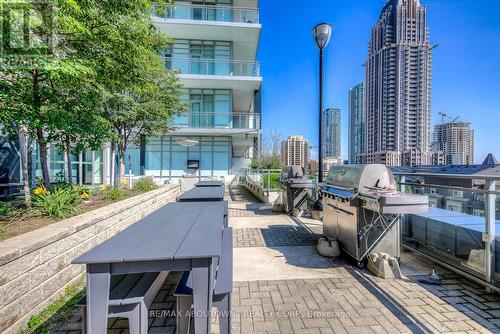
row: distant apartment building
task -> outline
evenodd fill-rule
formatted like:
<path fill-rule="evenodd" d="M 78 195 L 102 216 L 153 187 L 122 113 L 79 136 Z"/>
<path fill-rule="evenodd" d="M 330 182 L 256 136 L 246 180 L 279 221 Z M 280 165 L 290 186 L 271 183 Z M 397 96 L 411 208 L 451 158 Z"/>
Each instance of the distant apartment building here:
<path fill-rule="evenodd" d="M 290 136 L 282 142 L 281 152 L 283 164 L 286 166 L 299 165 L 305 168 L 309 167 L 308 166 L 308 162 L 310 158 L 310 154 L 309 141 L 302 136 L 294 135 L 296 136 Z"/>
<path fill-rule="evenodd" d="M 184 0 L 169 4 L 165 4 L 167 10 L 154 17 L 154 25 L 174 41 L 162 54 L 165 66 L 177 73 L 184 90 L 183 100 L 190 106 L 189 112 L 179 116 L 173 122 L 176 130 L 163 137 L 149 138 L 143 149 L 145 157 L 144 166 L 145 174 L 169 178 L 182 177 L 187 175 L 202 177 L 223 177 L 231 174 L 243 167 L 249 167 L 252 158 L 256 157 L 257 139 L 260 133 L 261 95 L 262 78 L 260 71 L 260 63 L 255 61 L 262 27 L 259 21 L 259 0 L 231 0 L 189 1 Z M 196 145 L 185 145 L 186 139 L 195 141 Z"/>
<path fill-rule="evenodd" d="M 364 83 L 360 83 L 349 90 L 349 163 L 352 164 L 359 163 L 360 159 L 359 155 L 365 152 L 365 130 L 366 130 L 364 105 L 365 91 L 365 87 Z"/>
<path fill-rule="evenodd" d="M 323 157 L 341 157 L 341 110 L 338 108 L 328 108 L 323 111 L 322 122 L 323 120 Z"/>
<path fill-rule="evenodd" d="M 309 160 L 307 166 L 306 171 L 311 175 L 317 175 L 319 167 L 318 160 Z"/>
<path fill-rule="evenodd" d="M 474 161 L 474 130 L 471 128 L 470 123 L 458 122 L 451 122 L 447 123 L 439 124 L 435 126 L 434 135 L 434 149 L 443 153 L 444 164 L 463 165 L 472 165 Z"/>
<path fill-rule="evenodd" d="M 383 8 L 379 18 L 372 30 L 366 63 L 365 93 L 366 127 L 366 142 L 365 153 L 361 155 L 363 163 L 382 163 L 395 166 L 404 165 L 422 165 L 431 163 L 432 156 L 430 152 L 431 130 L 431 116 L 432 46 L 429 39 L 429 31 L 426 20 L 426 7 L 420 4 L 420 0 L 389 0 Z"/>
<path fill-rule="evenodd" d="M 325 157 L 323 160 L 323 168 L 324 172 L 328 172 L 331 166 L 336 165 L 343 165 L 344 163 L 344 159 L 343 161 L 342 157 Z"/>

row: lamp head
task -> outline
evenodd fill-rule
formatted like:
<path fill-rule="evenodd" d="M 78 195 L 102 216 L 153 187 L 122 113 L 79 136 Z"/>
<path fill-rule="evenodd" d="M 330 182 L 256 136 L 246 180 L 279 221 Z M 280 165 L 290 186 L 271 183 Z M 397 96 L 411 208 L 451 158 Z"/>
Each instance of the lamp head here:
<path fill-rule="evenodd" d="M 313 32 L 316 44 L 317 44 L 318 48 L 323 49 L 327 46 L 330 40 L 333 27 L 328 23 L 320 23 L 314 27 Z"/>

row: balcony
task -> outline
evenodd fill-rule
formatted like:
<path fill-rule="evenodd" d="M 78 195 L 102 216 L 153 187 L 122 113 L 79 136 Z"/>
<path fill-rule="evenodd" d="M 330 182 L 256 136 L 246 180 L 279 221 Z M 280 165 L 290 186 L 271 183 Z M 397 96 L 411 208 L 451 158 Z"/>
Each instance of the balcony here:
<path fill-rule="evenodd" d="M 257 130 L 260 129 L 260 114 L 247 113 L 215 112 L 189 112 L 178 116 L 174 120 L 173 125 L 178 128 L 178 132 L 188 132 L 193 130 L 191 129 L 208 129 L 212 132 L 218 129 L 220 130 L 214 132 L 227 132 L 223 130 L 235 130 L 239 133 L 241 129 L 253 129 Z"/>
<path fill-rule="evenodd" d="M 262 26 L 259 22 L 259 10 L 255 8 L 182 4 L 168 5 L 157 6 L 152 15 L 152 20 L 158 30 L 164 33 L 170 38 L 192 40 L 212 40 L 232 42 L 233 46 L 233 59 L 255 59 L 257 51 Z"/>
<path fill-rule="evenodd" d="M 255 8 L 224 6 L 201 5 L 189 4 L 167 4 L 165 5 L 156 5 L 154 11 L 154 16 L 159 19 L 168 20 L 188 20 L 201 21 L 224 22 L 236 23 L 255 24 L 259 24 L 259 10 Z"/>
<path fill-rule="evenodd" d="M 189 58 L 163 57 L 164 64 L 169 69 L 181 75 L 199 75 L 220 76 L 243 77 L 260 77 L 260 63 L 255 61 L 238 61 L 222 59 L 211 59 Z"/>

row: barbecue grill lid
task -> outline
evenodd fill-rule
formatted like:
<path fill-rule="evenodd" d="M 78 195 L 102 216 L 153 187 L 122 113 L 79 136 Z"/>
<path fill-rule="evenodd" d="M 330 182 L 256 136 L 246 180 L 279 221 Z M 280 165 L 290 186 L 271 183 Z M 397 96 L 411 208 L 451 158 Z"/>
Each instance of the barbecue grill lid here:
<path fill-rule="evenodd" d="M 372 164 L 368 165 L 337 165 L 331 166 L 327 178 L 327 183 L 335 187 L 345 188 L 344 189 L 361 193 L 369 193 L 373 192 L 373 188 L 388 188 L 395 189 L 396 184 L 393 174 L 385 165 L 379 164 Z"/>
<path fill-rule="evenodd" d="M 285 178 L 300 178 L 304 177 L 304 170 L 302 166 L 298 165 L 292 165 L 294 166 L 289 166 L 285 175 Z"/>

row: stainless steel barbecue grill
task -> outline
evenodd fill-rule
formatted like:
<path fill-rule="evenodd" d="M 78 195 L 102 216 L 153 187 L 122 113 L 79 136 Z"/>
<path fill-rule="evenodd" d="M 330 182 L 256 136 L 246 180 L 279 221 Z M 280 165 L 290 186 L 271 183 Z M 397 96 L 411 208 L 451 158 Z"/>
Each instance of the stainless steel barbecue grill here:
<path fill-rule="evenodd" d="M 399 225 L 401 214 L 428 212 L 428 197 L 398 192 L 393 174 L 386 166 L 378 164 L 370 165 L 351 165 L 331 166 L 325 183 L 319 185 L 319 193 L 323 198 L 323 218 L 324 234 L 331 240 L 336 240 L 342 250 L 361 263 L 369 253 L 386 253 L 399 259 L 400 240 Z"/>
<path fill-rule="evenodd" d="M 296 215 L 307 208 L 307 201 L 309 197 L 309 193 L 312 187 L 312 180 L 304 178 L 304 169 L 300 166 L 289 166 L 287 172 L 282 175 L 280 179 L 281 191 L 281 201 L 283 209 L 287 214 Z"/>

